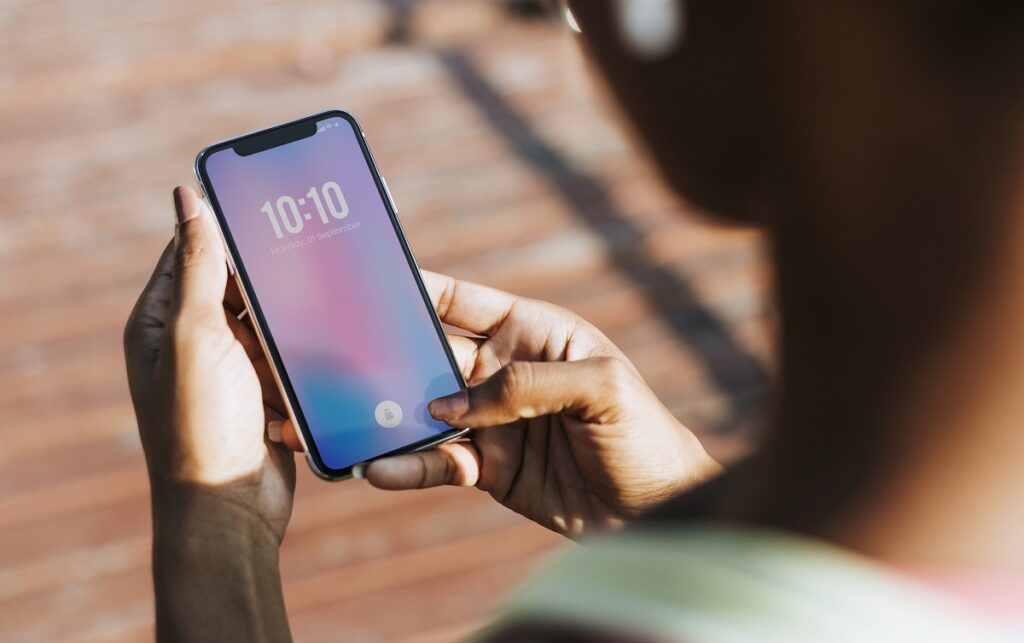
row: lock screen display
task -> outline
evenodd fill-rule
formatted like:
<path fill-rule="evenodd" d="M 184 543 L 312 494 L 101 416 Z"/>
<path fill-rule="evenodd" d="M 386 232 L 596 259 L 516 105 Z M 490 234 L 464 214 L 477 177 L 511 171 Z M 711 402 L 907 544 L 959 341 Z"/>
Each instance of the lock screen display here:
<path fill-rule="evenodd" d="M 242 263 L 240 267 L 263 314 L 270 340 L 276 348 L 287 379 L 324 465 L 339 470 L 447 431 L 452 427 L 432 419 L 427 412 L 428 401 L 461 388 L 429 313 L 360 143 L 358 130 L 345 118 L 334 116 L 317 121 L 314 135 L 244 156 L 229 147 L 207 155 L 204 169 Z"/>

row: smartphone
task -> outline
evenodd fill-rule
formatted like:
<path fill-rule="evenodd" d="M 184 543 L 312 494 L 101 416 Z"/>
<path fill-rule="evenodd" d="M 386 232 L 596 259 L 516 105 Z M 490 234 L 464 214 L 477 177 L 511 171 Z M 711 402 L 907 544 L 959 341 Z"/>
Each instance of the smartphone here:
<path fill-rule="evenodd" d="M 355 464 L 432 447 L 466 433 L 431 418 L 426 407 L 431 400 L 466 388 L 440 322 L 435 313 L 397 217 L 394 202 L 354 117 L 335 109 L 212 145 L 196 156 L 196 176 L 215 214 L 227 249 L 228 259 L 292 421 L 299 431 L 311 469 L 325 480 L 350 478 Z"/>

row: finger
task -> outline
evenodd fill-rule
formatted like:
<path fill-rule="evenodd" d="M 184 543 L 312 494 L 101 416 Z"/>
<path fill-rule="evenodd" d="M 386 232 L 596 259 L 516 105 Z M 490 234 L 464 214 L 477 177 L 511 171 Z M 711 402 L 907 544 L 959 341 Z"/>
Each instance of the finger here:
<path fill-rule="evenodd" d="M 383 489 L 396 490 L 433 487 L 442 485 L 474 486 L 479 479 L 480 466 L 479 453 L 470 441 L 448 443 L 431 450 L 372 461 L 364 470 L 363 475 L 373 486 Z"/>
<path fill-rule="evenodd" d="M 211 212 L 191 188 L 179 186 L 174 192 L 177 226 L 175 245 L 176 249 L 174 266 L 175 284 L 175 302 L 178 312 L 202 313 L 211 314 L 222 311 L 227 272 L 223 247 Z"/>
<path fill-rule="evenodd" d="M 238 319 L 226 309 L 225 319 L 234 336 L 245 351 L 258 377 L 264 402 L 277 413 L 282 416 L 286 414 L 282 396 L 276 380 L 271 369 L 271 365 L 253 329 L 246 323 Z"/>
<path fill-rule="evenodd" d="M 477 352 L 483 340 L 457 335 L 448 335 L 447 337 L 457 364 L 464 378 L 469 381 L 474 371 Z"/>
<path fill-rule="evenodd" d="M 277 419 L 268 422 L 267 431 L 268 437 L 271 441 L 283 444 L 294 452 L 303 452 L 304 449 L 296 428 L 290 419 Z"/>
<path fill-rule="evenodd" d="M 434 400 L 428 408 L 432 416 L 453 426 L 483 428 L 556 413 L 570 413 L 587 422 L 613 422 L 621 409 L 620 400 L 634 390 L 639 377 L 623 360 L 609 357 L 598 357 L 585 360 L 565 362 L 511 362 L 486 380 L 468 390 Z"/>
<path fill-rule="evenodd" d="M 244 321 L 237 318 L 237 314 L 233 312 L 229 305 L 225 301 L 224 308 L 225 318 L 236 338 L 243 347 L 251 361 L 255 363 L 263 358 L 264 354 L 259 340 L 251 326 Z"/>
<path fill-rule="evenodd" d="M 229 276 L 226 283 L 223 300 L 225 306 L 234 317 L 240 318 L 241 313 L 246 311 L 246 305 L 240 291 L 236 280 Z"/>
<path fill-rule="evenodd" d="M 163 330 L 169 321 L 173 286 L 173 265 L 174 249 L 173 242 L 169 242 L 160 257 L 150 278 L 139 297 L 129 317 L 124 334 L 124 348 L 129 359 L 154 357 L 157 352 Z"/>
<path fill-rule="evenodd" d="M 490 335 L 509 314 L 517 302 L 528 301 L 508 293 L 470 282 L 428 271 L 421 271 L 423 280 L 440 319 L 447 324 L 484 336 Z"/>
<path fill-rule="evenodd" d="M 300 439 L 297 429 L 292 421 L 290 419 L 285 421 L 282 427 L 282 442 L 289 448 L 297 452 L 304 452 L 304 447 Z"/>
<path fill-rule="evenodd" d="M 285 481 L 293 491 L 295 473 L 294 450 L 289 448 L 278 439 L 275 439 L 275 432 L 272 428 L 275 422 L 280 422 L 283 418 L 273 410 L 265 406 L 264 410 L 268 421 L 265 442 L 269 455 L 281 469 L 285 476 Z"/>

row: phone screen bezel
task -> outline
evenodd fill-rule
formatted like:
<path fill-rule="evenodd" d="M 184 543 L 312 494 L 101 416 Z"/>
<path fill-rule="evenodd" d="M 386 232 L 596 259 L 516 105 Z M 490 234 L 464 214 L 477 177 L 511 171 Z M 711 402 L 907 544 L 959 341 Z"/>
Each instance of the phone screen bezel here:
<path fill-rule="evenodd" d="M 413 256 L 385 185 L 358 122 L 349 114 L 341 110 L 326 111 L 217 143 L 204 149 L 197 155 L 195 166 L 197 177 L 214 212 L 237 275 L 251 308 L 250 313 L 262 336 L 268 355 L 276 372 L 306 446 L 308 460 L 315 473 L 328 480 L 339 480 L 351 477 L 354 465 L 381 458 L 409 453 L 432 447 L 464 435 L 468 430 L 455 428 L 342 468 L 331 468 L 323 461 L 298 399 L 246 270 L 245 263 L 241 256 L 216 195 L 216 190 L 206 171 L 206 162 L 212 154 L 241 144 L 257 147 L 260 151 L 287 144 L 308 136 L 303 133 L 312 123 L 314 136 L 318 121 L 338 117 L 346 121 L 354 133 L 384 206 L 418 288 L 438 338 L 461 389 L 466 390 L 466 383 L 421 278 L 419 269 Z M 273 141 L 263 148 L 260 141 Z"/>

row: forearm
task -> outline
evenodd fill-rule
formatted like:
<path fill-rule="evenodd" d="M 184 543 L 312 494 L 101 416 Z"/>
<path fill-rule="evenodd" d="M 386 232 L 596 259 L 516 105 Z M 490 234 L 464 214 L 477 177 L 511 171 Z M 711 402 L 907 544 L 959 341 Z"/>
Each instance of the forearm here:
<path fill-rule="evenodd" d="M 159 641 L 291 641 L 278 568 L 278 541 L 272 530 L 249 511 L 217 496 L 216 492 L 193 491 L 154 503 L 153 573 L 155 586 L 157 635 Z"/>

